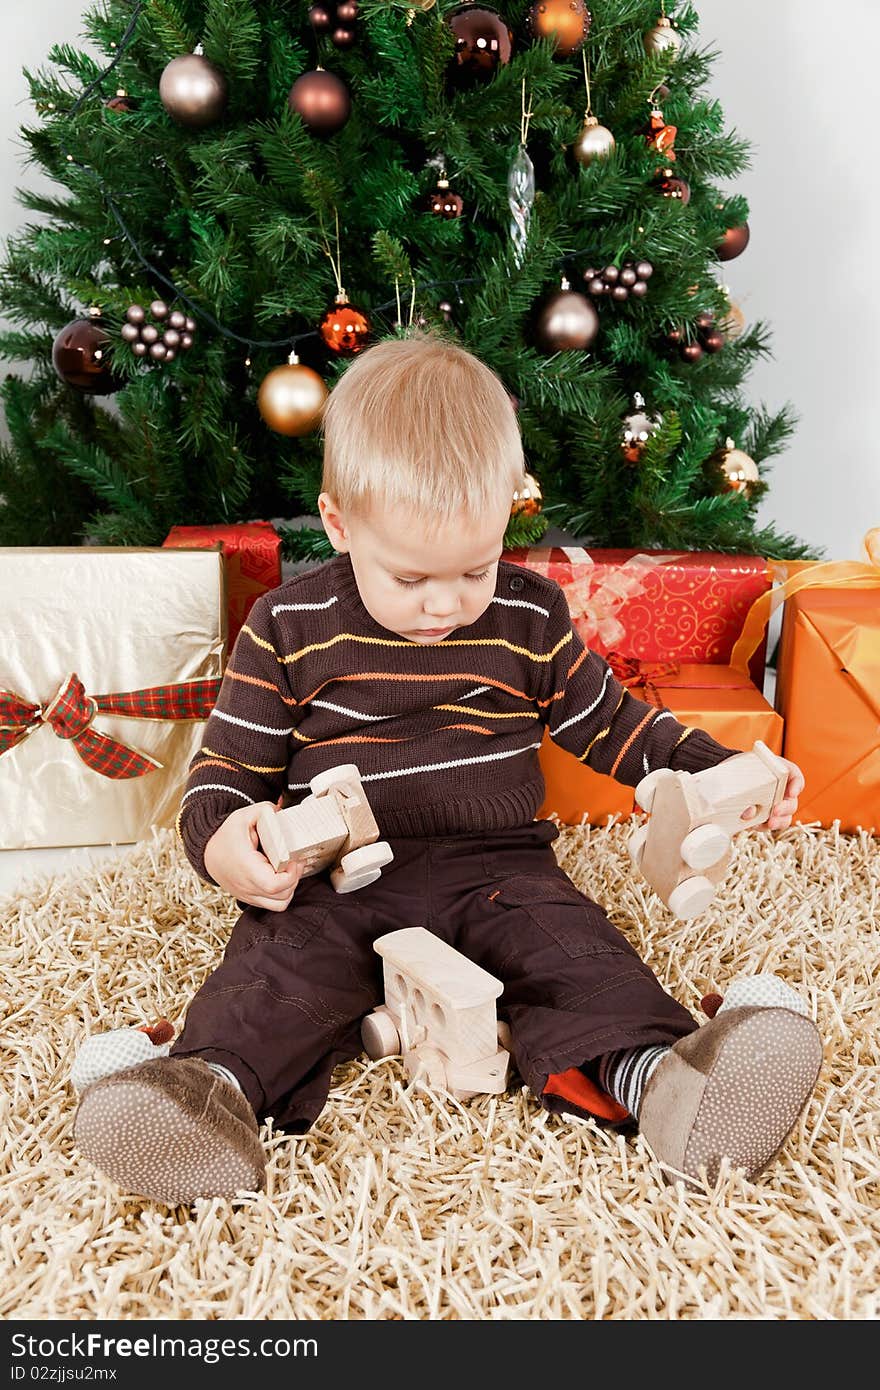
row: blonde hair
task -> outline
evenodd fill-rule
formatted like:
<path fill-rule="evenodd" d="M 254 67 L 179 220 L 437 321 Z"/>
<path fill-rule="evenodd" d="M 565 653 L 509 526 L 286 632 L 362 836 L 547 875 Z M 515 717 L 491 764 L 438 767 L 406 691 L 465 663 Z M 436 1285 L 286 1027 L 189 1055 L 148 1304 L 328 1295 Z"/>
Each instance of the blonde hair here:
<path fill-rule="evenodd" d="M 332 495 L 344 516 L 364 517 L 376 501 L 383 509 L 400 507 L 432 531 L 483 513 L 522 484 L 525 467 L 520 433 L 512 400 L 500 378 L 473 354 L 434 331 L 418 329 L 402 337 L 385 339 L 357 356 L 334 387 L 326 403 L 321 423 L 324 439 L 322 490 Z"/>

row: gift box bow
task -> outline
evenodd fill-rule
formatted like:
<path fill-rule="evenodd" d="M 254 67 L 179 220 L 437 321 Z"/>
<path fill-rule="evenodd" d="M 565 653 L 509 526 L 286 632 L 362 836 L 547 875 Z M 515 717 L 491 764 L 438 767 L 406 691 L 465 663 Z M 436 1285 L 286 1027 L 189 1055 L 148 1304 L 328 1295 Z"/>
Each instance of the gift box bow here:
<path fill-rule="evenodd" d="M 642 689 L 646 699 L 659 708 L 665 708 L 667 703 L 661 697 L 658 686 L 667 685 L 671 681 L 674 686 L 682 672 L 681 663 L 676 660 L 650 662 L 624 655 L 616 651 L 611 651 L 606 659 L 613 673 L 624 687 Z M 755 690 L 751 680 L 739 672 L 730 673 L 728 668 L 719 668 L 719 672 L 725 672 L 724 678 L 701 674 L 696 678 L 691 665 L 676 688 L 691 690 L 703 689 L 732 690 Z"/>
<path fill-rule="evenodd" d="M 607 566 L 594 562 L 586 550 L 575 547 L 560 547 L 572 567 L 570 575 L 563 571 L 556 575 L 557 581 L 564 590 L 571 616 L 585 645 L 600 644 L 607 651 L 626 636 L 625 628 L 617 614 L 627 600 L 645 593 L 651 569 L 681 558 L 680 554 L 660 556 L 643 553 L 637 554 L 609 571 Z"/>
<path fill-rule="evenodd" d="M 30 702 L 12 691 L 0 689 L 0 756 L 45 725 L 50 727 L 57 737 L 70 741 L 83 761 L 95 772 L 114 780 L 141 777 L 163 766 L 160 762 L 91 727 L 93 720 L 100 714 L 152 720 L 198 720 L 207 718 L 216 702 L 221 683 L 220 679 L 203 679 L 110 694 L 86 695 L 84 683 L 72 672 L 62 683 L 52 701 L 45 706 Z"/>

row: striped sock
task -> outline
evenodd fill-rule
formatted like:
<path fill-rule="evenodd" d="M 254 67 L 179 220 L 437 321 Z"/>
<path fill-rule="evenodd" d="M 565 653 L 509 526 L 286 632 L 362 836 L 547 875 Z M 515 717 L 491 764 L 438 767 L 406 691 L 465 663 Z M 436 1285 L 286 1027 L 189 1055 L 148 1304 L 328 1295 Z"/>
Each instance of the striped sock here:
<path fill-rule="evenodd" d="M 221 1065 L 208 1061 L 207 1064 L 210 1069 L 218 1075 L 229 1082 L 241 1092 L 243 1089 L 235 1076 L 227 1069 Z"/>
<path fill-rule="evenodd" d="M 656 1068 L 670 1050 L 668 1045 L 651 1046 L 623 1049 L 604 1054 L 597 1061 L 597 1084 L 637 1118 L 645 1086 Z"/>

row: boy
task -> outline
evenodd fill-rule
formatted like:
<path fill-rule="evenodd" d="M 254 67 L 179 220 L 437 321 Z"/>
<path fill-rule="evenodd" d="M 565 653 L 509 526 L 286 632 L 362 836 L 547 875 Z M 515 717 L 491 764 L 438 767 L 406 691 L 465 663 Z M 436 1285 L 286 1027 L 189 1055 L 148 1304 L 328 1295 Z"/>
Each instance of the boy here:
<path fill-rule="evenodd" d="M 755 1177 L 778 1151 L 813 1091 L 822 1048 L 813 1023 L 789 1007 L 733 1007 L 701 1026 L 669 995 L 602 911 L 576 889 L 555 860 L 553 822 L 534 819 L 545 793 L 537 755 L 544 726 L 574 756 L 632 786 L 657 767 L 697 771 L 736 754 L 631 695 L 573 631 L 564 594 L 557 584 L 499 559 L 513 494 L 525 471 L 518 425 L 506 387 L 480 360 L 438 335 L 419 332 L 380 343 L 355 360 L 332 392 L 325 411 L 321 519 L 338 555 L 259 599 L 240 634 L 183 796 L 177 830 L 196 872 L 234 896 L 243 910 L 219 967 L 196 993 L 171 1054 L 107 1076 L 84 1090 L 74 1130 L 82 1152 L 127 1190 L 170 1203 L 261 1188 L 266 1167 L 256 1118 L 272 1114 L 278 1128 L 303 1133 L 324 1107 L 334 1066 L 361 1053 L 360 1022 L 382 999 L 381 962 L 371 943 L 395 927 L 423 924 L 504 982 L 498 1013 L 510 1026 L 516 1069 L 547 1109 L 639 1125 L 659 1158 L 695 1179 L 702 1163 L 714 1178 L 723 1157 Z M 255 826 L 261 803 L 300 802 L 318 771 L 355 761 L 383 838 L 395 855 L 378 880 L 351 894 L 337 895 L 324 874 L 275 873 L 259 848 Z M 786 793 L 768 826 L 788 826 L 804 779 L 793 763 Z"/>

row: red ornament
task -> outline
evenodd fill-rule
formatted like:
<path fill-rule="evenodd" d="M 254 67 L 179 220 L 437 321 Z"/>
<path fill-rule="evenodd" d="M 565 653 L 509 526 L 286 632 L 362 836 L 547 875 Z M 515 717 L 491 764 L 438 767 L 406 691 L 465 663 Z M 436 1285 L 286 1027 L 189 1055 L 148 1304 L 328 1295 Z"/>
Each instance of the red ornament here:
<path fill-rule="evenodd" d="M 367 345 L 372 325 L 366 315 L 349 302 L 341 293 L 333 304 L 320 319 L 319 330 L 324 341 L 329 348 L 340 356 L 353 356 Z"/>
<path fill-rule="evenodd" d="M 747 221 L 739 226 L 728 228 L 716 249 L 716 253 L 719 259 L 725 261 L 732 259 L 740 255 L 745 249 L 750 239 L 750 231 Z"/>

